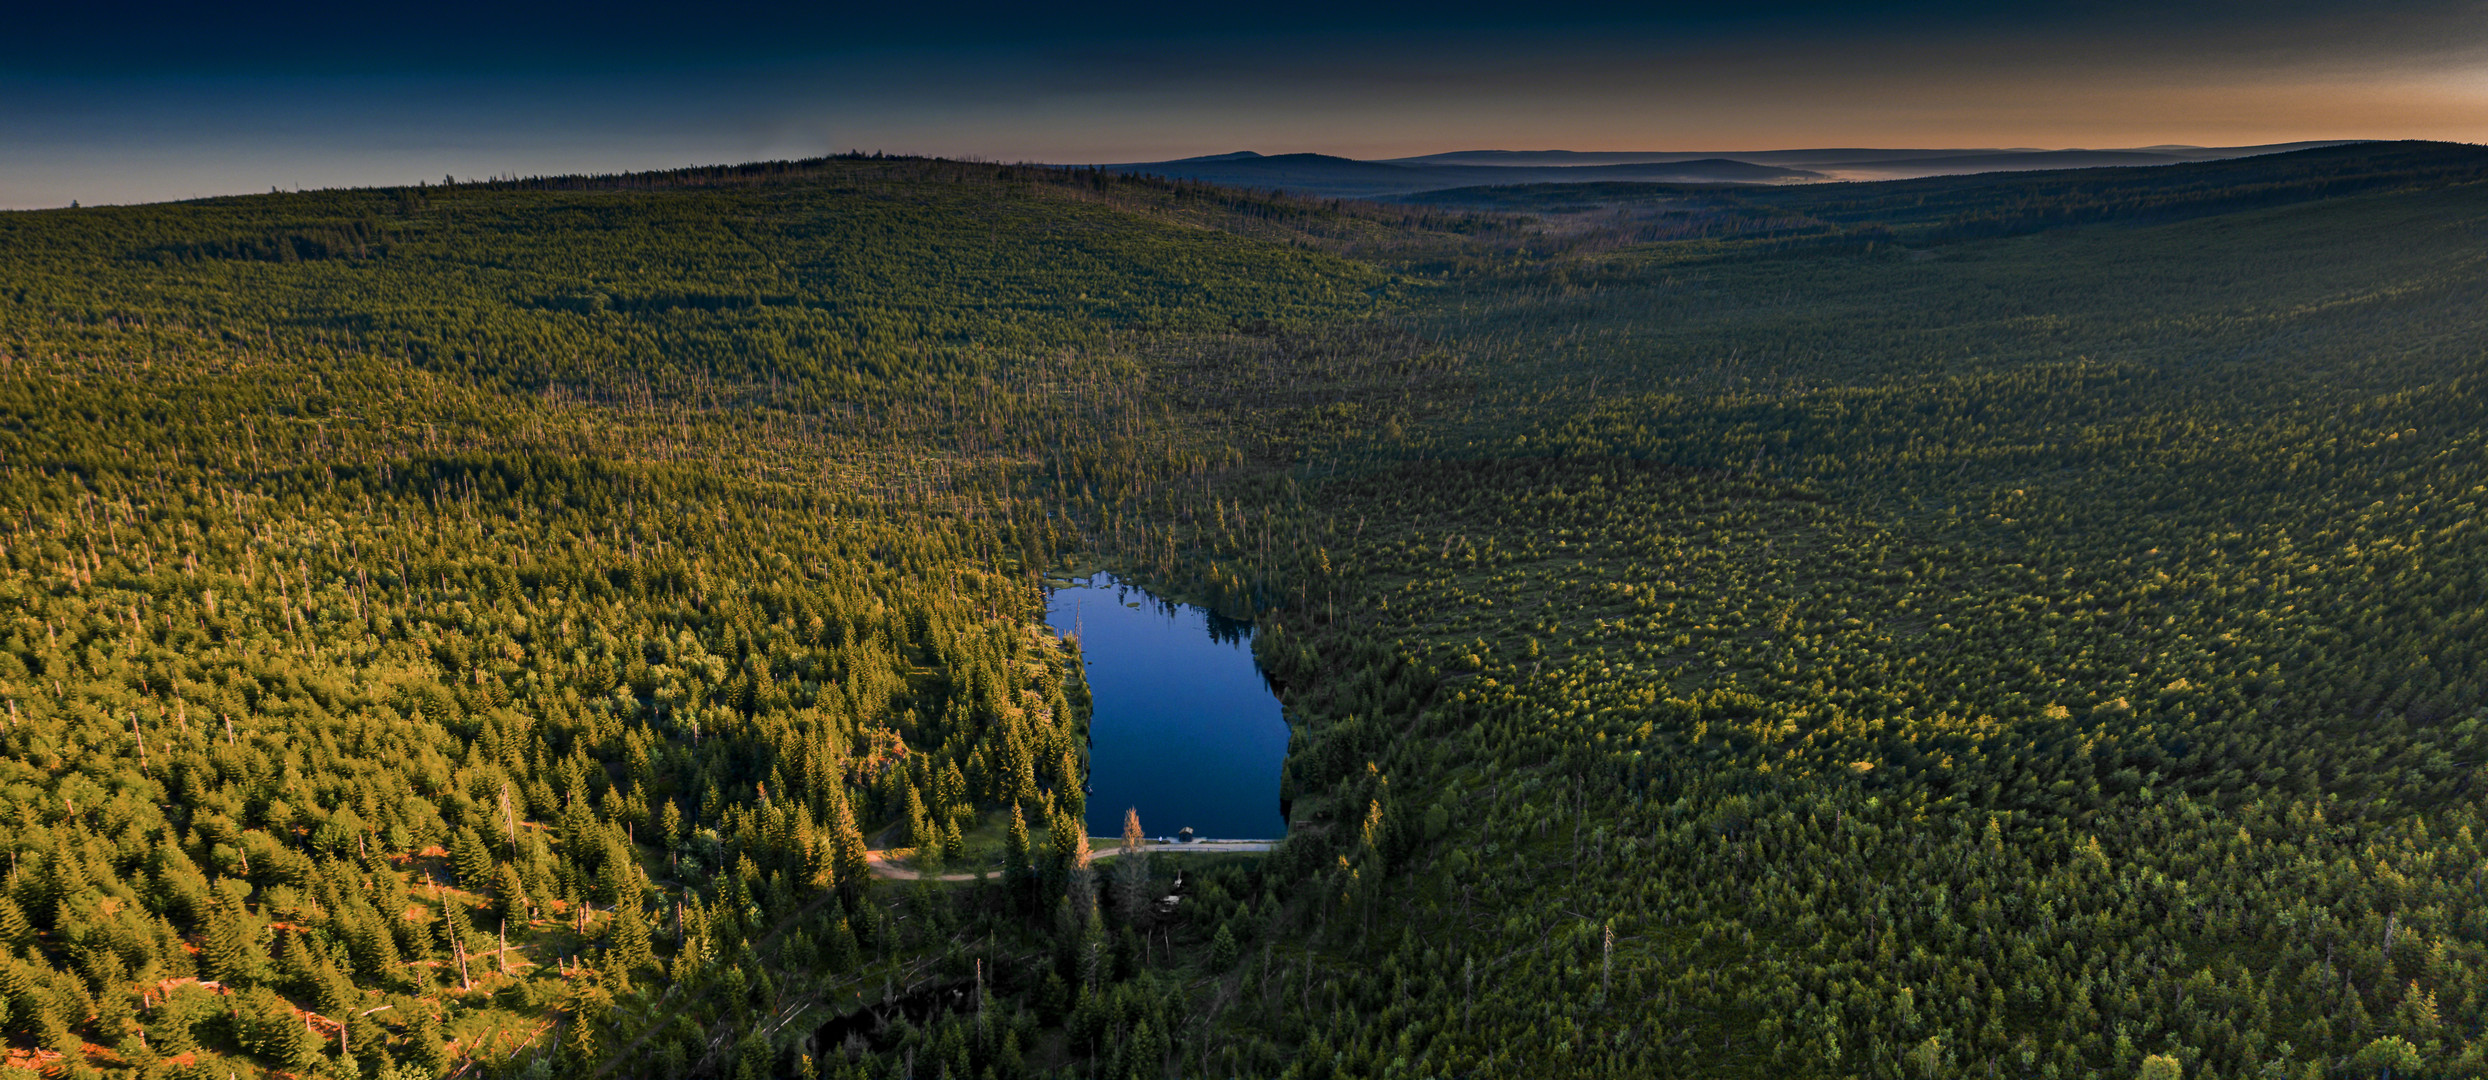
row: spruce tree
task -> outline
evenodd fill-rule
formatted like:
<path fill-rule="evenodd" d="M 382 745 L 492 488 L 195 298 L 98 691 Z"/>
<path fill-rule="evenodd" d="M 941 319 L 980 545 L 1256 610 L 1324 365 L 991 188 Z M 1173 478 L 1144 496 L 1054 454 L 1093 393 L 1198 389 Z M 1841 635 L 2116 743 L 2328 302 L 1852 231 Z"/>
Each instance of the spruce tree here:
<path fill-rule="evenodd" d="M 250 986 L 267 977 L 270 962 L 261 940 L 261 930 L 256 920 L 243 910 L 238 902 L 229 899 L 219 903 L 211 914 L 202 948 L 206 971 L 211 980 L 236 988 Z"/>
<path fill-rule="evenodd" d="M 866 842 L 858 826 L 848 799 L 841 788 L 831 799 L 828 832 L 835 852 L 836 882 L 841 889 L 852 892 L 864 889 L 869 871 Z"/>
<path fill-rule="evenodd" d="M 860 947 L 847 919 L 843 917 L 836 919 L 828 931 L 823 946 L 824 959 L 830 972 L 842 974 L 853 970 L 860 962 Z"/>
<path fill-rule="evenodd" d="M 5 895 L 0 895 L 0 949 L 18 949 L 30 946 L 36 941 L 36 931 L 22 908 L 12 899 Z"/>
<path fill-rule="evenodd" d="M 636 898 L 617 905 L 613 919 L 604 927 L 608 952 L 612 959 L 612 969 L 622 975 L 626 983 L 629 977 L 654 966 L 655 960 L 646 919 Z"/>
<path fill-rule="evenodd" d="M 407 1036 L 409 1057 L 414 1063 L 419 1063 L 428 1077 L 444 1076 L 452 1063 L 439 1017 L 427 1008 L 420 1008 Z"/>
<path fill-rule="evenodd" d="M 277 934 L 274 952 L 277 981 L 287 994 L 306 997 L 316 994 L 322 981 L 318 963 L 312 955 L 310 943 L 304 934 L 298 930 Z"/>
<path fill-rule="evenodd" d="M 1003 874 L 1004 888 L 1013 901 L 1024 907 L 1029 901 L 1032 869 L 1030 862 L 1030 838 L 1025 819 L 1019 805 L 1015 803 L 1010 808 L 1010 821 L 1006 832 Z"/>
<path fill-rule="evenodd" d="M 47 1002 L 49 994 L 41 990 L 37 972 L 24 962 L 13 956 L 0 954 L 0 1002 L 5 1002 L 9 1013 L 4 1030 L 29 1043 L 39 1042 L 43 1030 L 36 1022 L 37 1016 Z"/>
<path fill-rule="evenodd" d="M 451 862 L 461 888 L 471 892 L 483 893 L 493 885 L 494 861 L 489 847 L 472 827 L 459 830 L 453 840 L 450 852 Z"/>
<path fill-rule="evenodd" d="M 37 913 L 52 912 L 51 926 L 58 928 L 60 915 L 55 909 L 72 898 L 82 896 L 90 890 L 91 884 L 86 867 L 75 851 L 65 846 L 53 851 L 41 861 L 42 875 L 38 880 L 41 902 L 36 908 Z"/>
<path fill-rule="evenodd" d="M 2396 1076 L 2405 1077 L 2416 1075 L 2425 1064 L 2420 1049 L 2399 1035 L 2389 1035 L 2375 1039 L 2359 1050 L 2353 1060 L 2356 1065 L 2368 1069 L 2375 1069 L 2380 1080 L 2393 1080 Z"/>
<path fill-rule="evenodd" d="M 1164 1072 L 1164 1061 L 1168 1048 L 1167 1041 L 1152 1022 L 1144 1016 L 1133 1029 L 1126 1051 L 1127 1070 L 1125 1074 L 1131 1080 L 1157 1080 Z"/>
<path fill-rule="evenodd" d="M 497 894 L 495 898 L 496 914 L 509 925 L 524 926 L 531 916 L 532 903 L 519 873 L 514 865 L 505 863 L 499 866 L 495 874 Z"/>
<path fill-rule="evenodd" d="M 677 803 L 670 798 L 663 802 L 659 815 L 660 830 L 667 849 L 670 853 L 678 853 L 681 849 L 684 832 L 681 812 Z"/>
<path fill-rule="evenodd" d="M 323 1065 L 328 1042 L 308 1024 L 295 1018 L 289 1011 L 284 1019 L 285 1041 L 283 1052 L 283 1063 L 292 1071 L 300 1075 L 310 1075 Z"/>
<path fill-rule="evenodd" d="M 1050 885 L 1057 888 L 1070 886 L 1085 887 L 1089 863 L 1089 850 L 1083 824 L 1074 816 L 1059 809 L 1050 818 L 1048 824 L 1048 865 L 1044 868 Z"/>
<path fill-rule="evenodd" d="M 315 943 L 311 951 L 315 962 L 314 973 L 317 983 L 313 997 L 316 1007 L 321 1014 L 342 1022 L 360 1001 L 360 996 L 351 977 L 330 957 L 328 949 Z"/>
<path fill-rule="evenodd" d="M 956 761 L 952 760 L 945 763 L 936 781 L 936 813 L 946 819 L 953 818 L 969 805 L 967 783 Z"/>
<path fill-rule="evenodd" d="M 916 788 L 910 783 L 904 793 L 904 814 L 908 827 L 909 843 L 922 855 L 928 851 L 938 851 L 940 844 L 939 828 Z"/>
<path fill-rule="evenodd" d="M 386 916 L 366 914 L 350 922 L 347 932 L 349 946 L 355 955 L 362 970 L 386 984 L 403 981 L 404 967 L 395 937 L 386 922 Z"/>
<path fill-rule="evenodd" d="M 1076 821 L 1083 817 L 1085 809 L 1085 796 L 1075 758 L 1071 752 L 1065 751 L 1060 756 L 1056 779 L 1052 792 L 1059 810 Z"/>
<path fill-rule="evenodd" d="M 74 1061 L 83 1061 L 83 1039 L 73 1030 L 69 1017 L 54 995 L 46 995 L 40 1000 L 32 1014 L 30 1025 L 38 1045 L 51 1049 Z"/>
<path fill-rule="evenodd" d="M 215 1002 L 208 992 L 192 984 L 175 989 L 157 1007 L 151 1023 L 147 1027 L 151 1042 L 160 1053 L 171 1057 L 194 1051 L 198 1046 L 195 1026 L 215 1010 Z"/>

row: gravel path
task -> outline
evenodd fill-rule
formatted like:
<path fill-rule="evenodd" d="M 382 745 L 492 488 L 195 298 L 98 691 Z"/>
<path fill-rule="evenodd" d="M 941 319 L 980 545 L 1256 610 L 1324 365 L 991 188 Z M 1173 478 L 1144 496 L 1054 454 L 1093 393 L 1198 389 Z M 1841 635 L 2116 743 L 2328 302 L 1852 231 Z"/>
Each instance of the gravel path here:
<path fill-rule="evenodd" d="M 929 875 L 898 863 L 887 850 L 869 850 L 867 854 L 868 867 L 874 876 L 890 880 L 933 880 L 961 882 L 1000 877 L 1000 870 L 977 873 L 963 871 Z M 1275 840 L 1205 840 L 1190 842 L 1148 842 L 1141 849 L 1146 853 L 1187 853 L 1216 854 L 1268 852 L 1275 847 Z M 1109 859 L 1119 854 L 1118 846 L 1102 846 L 1093 849 L 1092 862 Z M 1119 845 L 1119 840 L 1099 838 L 1106 845 Z"/>

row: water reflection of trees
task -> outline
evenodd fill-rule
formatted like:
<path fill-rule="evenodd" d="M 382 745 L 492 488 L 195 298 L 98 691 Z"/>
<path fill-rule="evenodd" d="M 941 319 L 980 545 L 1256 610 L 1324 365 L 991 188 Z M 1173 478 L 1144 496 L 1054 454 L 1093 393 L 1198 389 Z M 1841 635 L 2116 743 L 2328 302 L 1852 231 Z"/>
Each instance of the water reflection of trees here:
<path fill-rule="evenodd" d="M 1101 572 L 1067 587 L 1057 588 L 1053 592 L 1111 591 L 1117 603 L 1171 618 L 1183 618 L 1187 613 L 1198 611 L 1204 618 L 1208 635 L 1214 642 L 1234 646 L 1248 646 L 1254 627 L 1252 620 L 1231 618 L 1206 607 L 1167 600 L 1139 587 L 1124 582 L 1109 574 Z"/>
<path fill-rule="evenodd" d="M 1215 641 L 1225 644 L 1242 646 L 1248 642 L 1254 625 L 1250 620 L 1241 620 L 1224 616 L 1215 611 L 1204 609 L 1208 634 Z"/>

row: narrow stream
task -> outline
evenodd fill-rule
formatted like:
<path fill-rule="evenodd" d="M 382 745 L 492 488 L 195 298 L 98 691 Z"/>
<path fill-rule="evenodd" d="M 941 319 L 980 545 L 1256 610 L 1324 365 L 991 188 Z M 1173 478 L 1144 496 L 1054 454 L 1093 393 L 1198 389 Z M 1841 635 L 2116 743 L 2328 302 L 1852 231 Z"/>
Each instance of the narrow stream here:
<path fill-rule="evenodd" d="M 1279 806 L 1280 770 L 1290 737 L 1279 703 L 1250 650 L 1252 626 L 1191 605 L 1171 604 L 1103 573 L 1051 592 L 1047 621 L 1059 634 L 1079 636 L 1094 705 L 1090 728 L 1091 780 L 1085 823 L 1092 836 L 1119 836 L 1127 807 L 1137 809 L 1143 829 L 1152 837 L 1170 837 L 1189 827 L 1197 839 L 1277 839 L 1286 832 Z"/>

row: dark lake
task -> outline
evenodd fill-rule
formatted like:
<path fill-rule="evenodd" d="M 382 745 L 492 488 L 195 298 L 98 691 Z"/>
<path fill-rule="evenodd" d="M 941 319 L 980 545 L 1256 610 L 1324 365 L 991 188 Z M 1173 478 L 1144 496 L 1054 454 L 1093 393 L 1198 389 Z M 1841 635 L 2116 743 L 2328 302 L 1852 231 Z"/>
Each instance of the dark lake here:
<path fill-rule="evenodd" d="M 1080 636 L 1093 700 L 1087 828 L 1092 836 L 1120 836 L 1125 808 L 1137 808 L 1143 829 L 1151 836 L 1170 836 L 1187 826 L 1201 839 L 1276 839 L 1286 832 L 1279 804 L 1280 769 L 1290 736 L 1279 703 L 1250 651 L 1252 624 L 1226 619 L 1200 607 L 1168 603 L 1102 573 L 1050 594 L 1047 622 L 1060 634 Z"/>

